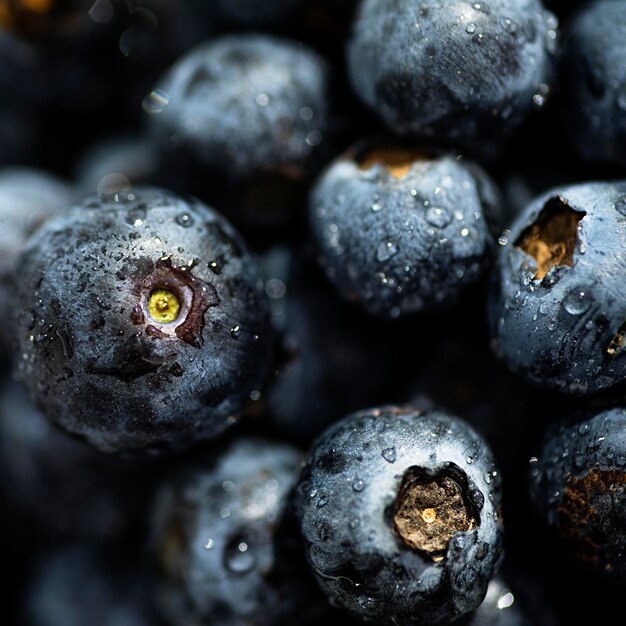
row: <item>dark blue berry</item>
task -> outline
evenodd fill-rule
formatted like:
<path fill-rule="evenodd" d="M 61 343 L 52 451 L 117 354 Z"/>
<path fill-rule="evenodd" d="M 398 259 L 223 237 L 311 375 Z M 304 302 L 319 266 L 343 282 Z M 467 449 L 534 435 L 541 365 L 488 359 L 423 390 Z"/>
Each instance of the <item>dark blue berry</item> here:
<path fill-rule="evenodd" d="M 468 0 L 366 0 L 361 4 L 348 50 L 349 75 L 357 94 L 396 132 L 431 137 L 437 140 L 465 141 L 471 145 L 477 139 L 498 136 L 519 124 L 534 108 L 542 105 L 550 87 L 557 23 L 553 15 L 545 10 L 539 0 L 491 0 L 487 2 Z"/>
<path fill-rule="evenodd" d="M 20 274 L 16 308 L 22 319 L 18 334 L 20 349 L 20 375 L 48 418 L 105 451 L 180 447 L 215 436 L 235 421 L 263 376 L 270 346 L 266 303 L 254 262 L 236 232 L 219 214 L 199 202 L 182 199 L 159 189 L 139 188 L 113 195 L 89 197 L 50 220 L 32 237 L 19 262 Z"/>
<path fill-rule="evenodd" d="M 447 156 L 438 157 L 403 148 L 384 147 L 349 154 L 335 161 L 322 176 L 313 189 L 310 200 L 310 220 L 322 263 L 330 280 L 345 299 L 356 302 L 370 313 L 389 318 L 440 308 L 455 302 L 464 288 L 480 278 L 490 258 L 493 242 L 490 230 L 490 221 L 498 205 L 498 193 L 485 173 L 475 165 Z"/>
<path fill-rule="evenodd" d="M 536 199 L 517 218 L 502 243 L 491 305 L 491 318 L 496 352 L 514 369 L 536 384 L 570 393 L 591 393 L 619 385 L 626 380 L 626 352 L 623 348 L 626 331 L 626 299 L 622 294 L 622 277 L 626 268 L 624 245 L 626 238 L 626 183 L 585 183 L 553 189 Z"/>
<path fill-rule="evenodd" d="M 480 606 L 501 557 L 503 533 L 500 517 L 500 483 L 490 450 L 480 436 L 464 422 L 440 412 L 388 407 L 361 412 L 346 417 L 323 434 L 314 446 L 298 486 L 296 504 L 309 562 L 323 590 L 332 602 L 364 620 L 380 624 L 432 624 L 454 619 Z"/>

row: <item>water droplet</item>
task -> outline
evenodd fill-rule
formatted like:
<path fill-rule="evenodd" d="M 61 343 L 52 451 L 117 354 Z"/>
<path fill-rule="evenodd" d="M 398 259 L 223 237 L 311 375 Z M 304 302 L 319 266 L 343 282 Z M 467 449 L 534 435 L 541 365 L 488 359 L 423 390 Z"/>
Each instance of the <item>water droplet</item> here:
<path fill-rule="evenodd" d="M 378 212 L 382 210 L 383 206 L 383 204 L 379 198 L 374 198 L 374 200 L 370 208 L 372 212 Z"/>
<path fill-rule="evenodd" d="M 204 548 L 208 550 L 213 548 L 215 544 L 214 540 L 211 538 L 209 538 L 203 546 Z"/>
<path fill-rule="evenodd" d="M 177 224 L 183 227 L 189 227 L 193 226 L 194 222 L 193 217 L 186 213 L 183 213 L 176 216 L 175 220 Z"/>
<path fill-rule="evenodd" d="M 473 34 L 476 32 L 477 28 L 476 24 L 472 22 L 468 24 L 467 23 L 466 29 L 465 29 L 468 34 Z"/>
<path fill-rule="evenodd" d="M 318 499 L 317 504 L 317 508 L 323 508 L 328 502 L 328 498 L 325 496 L 323 495 Z"/>
<path fill-rule="evenodd" d="M 443 228 L 447 226 L 451 222 L 452 218 L 447 210 L 439 207 L 430 207 L 426 212 L 426 221 L 433 226 L 439 228 Z"/>
<path fill-rule="evenodd" d="M 142 102 L 142 107 L 147 114 L 158 114 L 162 112 L 169 103 L 170 99 L 168 94 L 159 89 L 155 89 L 145 96 Z"/>
<path fill-rule="evenodd" d="M 466 463 L 468 464 L 472 464 L 474 462 L 474 458 L 473 456 L 470 456 L 466 457 Z"/>
<path fill-rule="evenodd" d="M 260 93 L 256 96 L 255 100 L 256 104 L 261 107 L 266 107 L 269 103 L 270 100 L 268 95 L 264 93 Z"/>
<path fill-rule="evenodd" d="M 579 315 L 585 312 L 589 308 L 590 304 L 589 298 L 584 290 L 577 288 L 566 295 L 563 301 L 563 306 L 568 313 L 572 315 Z"/>
<path fill-rule="evenodd" d="M 507 229 L 508 230 L 504 230 L 498 240 L 499 245 L 504 246 L 508 244 L 511 231 Z"/>
<path fill-rule="evenodd" d="M 514 597 L 512 593 L 508 592 L 500 597 L 497 602 L 498 609 L 504 609 L 508 608 L 512 606 L 514 602 Z"/>
<path fill-rule="evenodd" d="M 233 338 L 236 339 L 241 335 L 241 329 L 239 325 L 235 325 L 237 326 L 232 327 L 230 331 Z"/>
<path fill-rule="evenodd" d="M 251 570 L 255 564 L 255 558 L 247 543 L 243 541 L 236 541 L 226 550 L 226 565 L 229 570 L 235 573 L 245 573 Z"/>
<path fill-rule="evenodd" d="M 515 34 L 517 32 L 518 28 L 517 24 L 512 20 L 508 18 L 501 18 L 500 23 L 503 29 L 507 32 L 511 34 Z"/>
<path fill-rule="evenodd" d="M 397 246 L 391 242 L 382 242 L 378 248 L 377 253 L 377 259 L 380 263 L 388 260 L 397 254 L 398 250 Z"/>
<path fill-rule="evenodd" d="M 314 117 L 314 113 L 312 109 L 309 107 L 302 107 L 299 112 L 299 114 L 300 118 L 304 121 L 309 121 Z"/>
<path fill-rule="evenodd" d="M 314 147 L 320 144 L 322 140 L 322 133 L 318 130 L 313 130 L 307 135 L 306 140 L 307 145 Z"/>
<path fill-rule="evenodd" d="M 362 480 L 358 479 L 353 482 L 352 487 L 355 492 L 361 492 L 365 489 L 365 484 Z"/>
<path fill-rule="evenodd" d="M 390 463 L 394 463 L 396 460 L 396 451 L 395 447 L 389 447 L 391 448 L 387 448 L 382 451 L 382 455 L 385 460 Z"/>

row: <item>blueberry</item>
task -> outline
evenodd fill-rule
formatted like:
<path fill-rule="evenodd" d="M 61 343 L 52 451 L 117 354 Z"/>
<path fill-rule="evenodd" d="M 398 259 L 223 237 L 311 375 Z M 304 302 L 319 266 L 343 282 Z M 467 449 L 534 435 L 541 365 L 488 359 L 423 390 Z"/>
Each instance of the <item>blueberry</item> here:
<path fill-rule="evenodd" d="M 172 185 L 190 190 L 232 216 L 236 221 L 255 225 L 274 225 L 294 215 L 305 182 L 317 171 L 328 140 L 330 100 L 328 70 L 321 58 L 300 44 L 263 35 L 244 34 L 228 36 L 199 46 L 188 53 L 171 69 L 144 103 L 144 108 L 151 114 L 152 128 L 161 149 L 163 175 Z"/>
<path fill-rule="evenodd" d="M 183 199 L 159 189 L 139 188 L 113 195 L 89 197 L 50 220 L 31 239 L 19 261 L 20 273 L 15 310 L 19 312 L 20 375 L 48 418 L 104 451 L 183 447 L 200 440 L 213 437 L 235 422 L 248 398 L 263 376 L 270 346 L 266 303 L 254 262 L 235 231 L 218 213 L 196 201 Z"/>
<path fill-rule="evenodd" d="M 0 348 L 8 349 L 9 341 L 7 323 L 9 317 L 8 304 L 13 287 L 12 281 L 15 264 L 18 256 L 30 235 L 49 217 L 62 209 L 73 200 L 74 193 L 69 185 L 57 178 L 42 171 L 32 169 L 12 167 L 0 171 Z"/>
<path fill-rule="evenodd" d="M 622 350 L 626 331 L 626 301 L 622 296 L 621 277 L 626 266 L 626 258 L 623 252 L 626 233 L 626 183 L 590 183 L 556 188 L 543 194 L 528 206 L 513 224 L 501 250 L 491 305 L 491 318 L 496 352 L 514 369 L 536 384 L 570 393 L 591 393 L 618 385 L 626 380 L 626 351 Z"/>
<path fill-rule="evenodd" d="M 626 409 L 612 409 L 603 411 L 588 419 L 570 421 L 553 428 L 545 440 L 540 454 L 531 460 L 531 481 L 533 500 L 543 519 L 553 530 L 570 558 L 580 565 L 587 573 L 591 573 L 610 583 L 623 585 L 626 580 L 626 565 L 622 556 L 626 548 Z"/>
<path fill-rule="evenodd" d="M 440 412 L 388 407 L 352 414 L 333 426 L 315 443 L 297 489 L 296 507 L 306 545 L 307 557 L 320 585 L 334 604 L 369 622 L 389 624 L 430 624 L 451 620 L 480 606 L 501 557 L 503 533 L 500 518 L 500 486 L 490 450 L 480 436 L 462 421 Z"/>
<path fill-rule="evenodd" d="M 382 147 L 348 154 L 330 166 L 314 187 L 310 201 L 310 217 L 322 264 L 329 278 L 344 298 L 357 302 L 371 314 L 393 318 L 416 312 L 432 310 L 455 302 L 463 288 L 475 282 L 481 276 L 490 256 L 493 243 L 488 223 L 498 204 L 498 194 L 485 173 L 473 164 L 460 162 L 452 156 L 434 157 L 414 150 L 395 147 Z"/>
<path fill-rule="evenodd" d="M 0 489 L 20 519 L 32 524 L 38 531 L 53 536 L 113 539 L 125 535 L 136 526 L 143 516 L 151 481 L 152 468 L 136 460 L 113 458 L 98 452 L 53 427 L 31 402 L 22 386 L 12 382 L 6 382 L 0 389 Z"/>
<path fill-rule="evenodd" d="M 497 137 L 520 123 L 532 109 L 542 105 L 550 89 L 557 22 L 552 14 L 544 10 L 540 0 L 491 0 L 487 2 L 468 0 L 366 0 L 361 4 L 348 50 L 349 75 L 356 92 L 395 132 L 432 137 L 437 140 L 464 141 L 471 144 L 477 139 Z"/>
<path fill-rule="evenodd" d="M 315 597 L 303 582 L 309 581 L 296 566 L 297 561 L 290 558 L 294 553 L 293 535 L 285 529 L 288 495 L 297 479 L 301 456 L 293 447 L 245 437 L 232 443 L 218 454 L 213 454 L 178 472 L 158 493 L 152 517 L 153 528 L 151 545 L 159 576 L 155 597 L 164 616 L 175 626 L 193 626 L 204 624 L 270 626 L 298 616 L 298 624 L 304 616 L 308 598 Z"/>
<path fill-rule="evenodd" d="M 586 161 L 626 166 L 626 69 L 623 60 L 626 50 L 626 2 L 622 0 L 604 0 L 591 3 L 569 25 L 562 63 L 562 103 L 569 135 L 581 157 Z"/>
<path fill-rule="evenodd" d="M 143 581 L 141 568 L 134 558 L 128 556 L 125 546 L 96 545 L 75 543 L 44 552 L 39 558 L 24 598 L 23 621 L 24 626 L 109 626 L 156 626 L 160 623 L 150 608 L 146 586 Z"/>

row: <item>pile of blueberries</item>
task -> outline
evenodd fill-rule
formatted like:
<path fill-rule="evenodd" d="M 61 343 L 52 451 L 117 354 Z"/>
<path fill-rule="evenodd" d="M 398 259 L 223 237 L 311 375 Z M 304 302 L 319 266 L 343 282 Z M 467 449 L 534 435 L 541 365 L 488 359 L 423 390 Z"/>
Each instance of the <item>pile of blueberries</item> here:
<path fill-rule="evenodd" d="M 119 0 L 0 0 L 0 546 L 4 571 L 2 623 L 19 626 L 263 626 L 336 624 L 502 626 L 624 625 L 621 591 L 626 587 L 626 0 Z"/>

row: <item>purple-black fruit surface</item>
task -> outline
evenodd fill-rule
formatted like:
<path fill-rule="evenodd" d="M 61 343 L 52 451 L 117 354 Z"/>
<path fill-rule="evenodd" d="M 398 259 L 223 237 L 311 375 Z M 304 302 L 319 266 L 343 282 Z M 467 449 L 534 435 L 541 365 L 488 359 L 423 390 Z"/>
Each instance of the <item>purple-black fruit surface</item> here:
<path fill-rule="evenodd" d="M 398 133 L 431 137 L 436 140 L 462 142 L 477 149 L 476 140 L 502 136 L 523 121 L 533 109 L 542 107 L 551 87 L 558 21 L 552 14 L 545 10 L 540 0 L 491 0 L 487 3 L 462 0 L 365 0 L 360 7 L 348 47 L 348 64 L 350 79 L 358 96 L 381 117 L 388 127 Z"/>
<path fill-rule="evenodd" d="M 622 0 L 603 0 L 590 3 L 573 19 L 566 32 L 566 41 L 561 67 L 562 96 L 561 102 L 568 135 L 582 159 L 591 163 L 611 164 L 626 168 L 626 67 L 623 61 L 626 51 L 626 2 Z"/>
<path fill-rule="evenodd" d="M 301 623 L 313 599 L 319 604 L 303 558 L 297 559 L 297 531 L 286 528 L 288 495 L 296 483 L 302 455 L 294 448 L 257 439 L 241 438 L 231 443 L 224 449 L 179 470 L 158 492 L 152 516 L 151 552 L 156 563 L 155 599 L 165 617 L 174 626 L 199 626 L 210 623 L 226 626 L 272 626 L 276 624 Z"/>
<path fill-rule="evenodd" d="M 137 188 L 106 196 L 90 196 L 47 222 L 28 243 L 19 261 L 20 274 L 15 308 L 20 314 L 18 329 L 20 376 L 47 418 L 104 451 L 180 448 L 219 434 L 237 419 L 250 395 L 263 378 L 271 346 L 267 305 L 255 261 L 235 231 L 217 212 L 199 202 L 153 188 Z"/>
<path fill-rule="evenodd" d="M 496 352 L 510 367 L 538 385 L 573 394 L 588 394 L 616 387 L 626 382 L 626 301 L 621 292 L 626 263 L 626 182 L 606 183 L 588 183 L 556 188 L 545 193 L 532 202 L 515 220 L 500 251 L 490 306 L 493 346 Z"/>
<path fill-rule="evenodd" d="M 588 574 L 592 574 L 610 584 L 623 585 L 626 580 L 626 567 L 623 556 L 626 551 L 626 409 L 616 408 L 603 411 L 588 419 L 565 422 L 552 429 L 545 438 L 541 452 L 530 462 L 531 494 L 542 520 L 551 528 L 571 560 L 575 562 Z"/>
<path fill-rule="evenodd" d="M 490 230 L 499 207 L 499 194 L 492 182 L 482 169 L 470 162 L 461 161 L 453 156 L 439 156 L 404 147 L 384 146 L 365 150 L 357 148 L 335 161 L 322 175 L 312 190 L 309 205 L 310 222 L 319 253 L 319 259 L 329 279 L 344 299 L 356 302 L 369 313 L 386 318 L 394 318 L 449 306 L 458 300 L 462 291 L 480 278 L 491 259 L 495 240 Z"/>
<path fill-rule="evenodd" d="M 328 429 L 315 444 L 300 479 L 296 494 L 296 509 L 306 546 L 307 557 L 320 585 L 332 602 L 365 621 L 381 624 L 433 624 L 452 620 L 479 607 L 502 558 L 503 529 L 500 514 L 500 480 L 490 451 L 484 440 L 462 420 L 434 410 L 422 413 L 414 408 L 385 407 L 352 414 Z"/>

